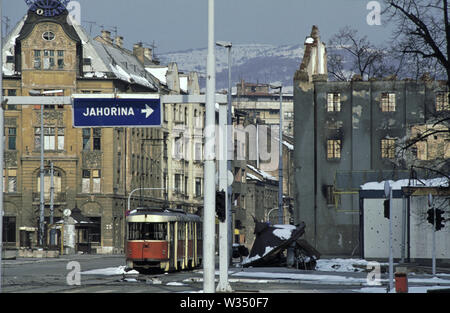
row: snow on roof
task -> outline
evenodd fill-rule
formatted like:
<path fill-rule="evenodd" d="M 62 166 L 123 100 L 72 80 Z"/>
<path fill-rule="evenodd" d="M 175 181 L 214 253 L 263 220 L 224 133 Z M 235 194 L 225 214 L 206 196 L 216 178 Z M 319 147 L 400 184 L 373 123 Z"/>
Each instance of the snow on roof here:
<path fill-rule="evenodd" d="M 258 169 L 252 166 L 247 164 L 248 165 L 246 166 L 255 172 L 260 175 L 265 179 L 276 181 L 278 181 L 278 179 L 264 171 L 260 169 Z"/>
<path fill-rule="evenodd" d="M 168 69 L 167 65 L 166 67 L 147 67 L 145 68 L 148 73 L 149 73 L 159 80 L 162 84 L 167 85 L 167 80 L 166 76 Z"/>
<path fill-rule="evenodd" d="M 404 179 L 396 181 L 389 180 L 390 185 L 393 190 L 399 190 L 403 187 L 413 186 L 418 187 L 449 187 L 449 179 L 445 177 L 441 177 L 439 178 L 430 179 L 424 180 L 418 180 L 414 179 L 410 180 L 408 179 Z M 363 190 L 384 190 L 385 181 L 380 182 L 369 182 L 359 187 Z"/>
<path fill-rule="evenodd" d="M 261 181 L 261 179 L 260 179 L 256 176 L 249 173 L 246 173 L 246 177 L 250 179 Z"/>
<path fill-rule="evenodd" d="M 15 75 L 15 64 L 6 62 L 8 56 L 13 56 L 15 51 L 15 46 L 16 40 L 19 36 L 25 22 L 27 15 L 25 15 L 16 25 L 9 35 L 4 39 L 2 48 L 3 54 L 3 75 L 7 76 L 11 76 Z"/>
<path fill-rule="evenodd" d="M 292 151 L 294 150 L 294 146 L 288 142 L 287 141 L 283 141 L 283 143 L 288 149 Z"/>

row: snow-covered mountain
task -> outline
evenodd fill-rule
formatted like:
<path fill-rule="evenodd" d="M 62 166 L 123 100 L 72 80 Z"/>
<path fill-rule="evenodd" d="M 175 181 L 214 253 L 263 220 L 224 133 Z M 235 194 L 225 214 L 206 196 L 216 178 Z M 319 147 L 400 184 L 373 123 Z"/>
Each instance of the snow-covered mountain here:
<path fill-rule="evenodd" d="M 293 84 L 293 77 L 295 72 L 299 67 L 304 51 L 303 44 L 293 45 L 276 46 L 267 44 L 235 44 L 232 48 L 232 86 L 235 87 L 238 82 L 242 79 L 247 82 L 272 83 L 281 82 L 287 91 Z M 177 62 L 179 70 L 184 72 L 194 71 L 198 72 L 201 78 L 201 88 L 205 87 L 206 62 L 207 56 L 207 48 L 202 49 L 193 49 L 177 52 L 166 53 L 158 55 L 162 64 L 167 64 L 170 62 Z M 228 85 L 228 60 L 227 49 L 216 46 L 216 58 L 217 62 L 216 71 L 216 89 L 226 89 Z"/>

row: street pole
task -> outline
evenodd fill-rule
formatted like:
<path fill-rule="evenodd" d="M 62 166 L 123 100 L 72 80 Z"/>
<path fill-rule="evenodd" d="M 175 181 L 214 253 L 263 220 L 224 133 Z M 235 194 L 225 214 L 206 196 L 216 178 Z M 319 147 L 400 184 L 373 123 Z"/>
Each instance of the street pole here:
<path fill-rule="evenodd" d="M 3 249 L 3 179 L 0 179 L 0 293 L 2 293 L 2 271 Z M 2 92 L 0 92 L 0 153 L 0 172 L 3 173 L 4 167 L 3 160 L 4 162 L 4 139 L 3 141 L 4 133 L 3 96 Z M 3 83 L 2 79 L 3 75 L 3 66 L 2 41 L 3 37 L 2 36 L 2 24 L 0 20 L 0 91 L 4 90 L 3 89 Z M 2 0 L 0 0 L 0 19 L 2 15 Z"/>
<path fill-rule="evenodd" d="M 432 243 L 432 275 L 435 276 L 436 274 L 436 209 L 437 208 L 433 207 L 433 198 L 430 192 L 428 195 L 428 203 L 429 207 L 433 209 L 433 224 Z"/>
<path fill-rule="evenodd" d="M 279 121 L 279 167 L 278 200 L 278 210 L 279 208 L 278 217 L 278 224 L 284 224 L 283 209 L 283 155 L 282 151 L 283 147 L 283 129 L 282 131 L 283 125 L 283 121 L 282 98 L 282 85 L 278 85 L 274 86 L 269 86 L 273 89 L 279 89 L 280 95 Z"/>
<path fill-rule="evenodd" d="M 208 0 L 208 43 L 207 66 L 206 95 L 205 140 L 204 188 L 204 205 L 203 236 L 203 289 L 204 293 L 214 293 L 215 275 L 215 194 L 216 190 L 215 177 L 215 67 L 214 34 L 214 0 Z"/>
<path fill-rule="evenodd" d="M 279 116 L 280 114 L 279 121 L 280 124 L 279 129 L 279 183 L 279 193 L 278 197 L 279 203 L 279 224 L 284 224 L 283 200 L 283 134 L 282 136 L 283 130 L 283 120 L 282 97 L 282 86 L 280 86 L 280 105 Z"/>
<path fill-rule="evenodd" d="M 50 245 L 53 246 L 54 244 L 54 231 L 53 227 L 54 221 L 54 165 L 52 161 L 50 164 L 51 167 L 50 172 L 51 179 L 50 184 L 50 219 L 49 224 L 51 225 L 52 229 L 50 229 Z"/>
<path fill-rule="evenodd" d="M 393 216 L 392 199 L 392 189 L 388 181 L 385 181 L 384 188 L 385 195 L 389 200 L 389 291 L 392 291 L 394 287 L 393 282 L 393 255 L 392 234 L 392 220 Z"/>
<path fill-rule="evenodd" d="M 227 169 L 229 173 L 232 173 L 233 146 L 234 144 L 232 136 L 232 92 L 231 69 L 232 60 L 231 57 L 231 51 L 232 45 L 231 42 L 228 48 L 228 84 L 227 123 L 228 127 L 227 128 L 227 148 L 228 152 L 227 157 Z M 232 184 L 227 186 L 227 198 L 226 208 L 228 215 L 228 252 L 229 262 L 232 258 L 233 228 L 232 213 Z"/>
<path fill-rule="evenodd" d="M 44 192 L 44 123 L 43 119 L 44 111 L 44 106 L 41 102 L 40 109 L 40 124 L 41 122 L 40 129 L 40 207 L 39 230 L 39 243 L 40 247 L 43 247 L 44 229 L 44 211 L 45 207 Z"/>

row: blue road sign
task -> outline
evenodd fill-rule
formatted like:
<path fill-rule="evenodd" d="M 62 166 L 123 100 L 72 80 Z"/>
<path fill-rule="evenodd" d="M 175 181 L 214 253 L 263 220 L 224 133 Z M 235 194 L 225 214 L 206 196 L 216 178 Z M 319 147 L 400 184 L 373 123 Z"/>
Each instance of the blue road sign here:
<path fill-rule="evenodd" d="M 73 109 L 73 126 L 76 127 L 161 127 L 162 121 L 162 111 L 160 99 L 146 99 L 142 98 L 138 99 L 130 98 L 74 98 Z"/>

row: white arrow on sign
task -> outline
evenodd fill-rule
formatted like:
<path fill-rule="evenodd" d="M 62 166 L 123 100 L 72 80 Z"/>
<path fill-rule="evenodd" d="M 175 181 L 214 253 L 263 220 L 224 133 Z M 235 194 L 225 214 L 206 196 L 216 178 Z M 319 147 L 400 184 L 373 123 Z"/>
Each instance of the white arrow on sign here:
<path fill-rule="evenodd" d="M 146 108 L 141 110 L 141 113 L 145 113 L 146 114 L 146 118 L 147 118 L 155 111 L 151 108 L 146 104 L 146 106 L 145 104 Z"/>

